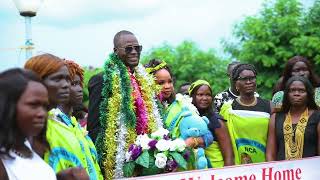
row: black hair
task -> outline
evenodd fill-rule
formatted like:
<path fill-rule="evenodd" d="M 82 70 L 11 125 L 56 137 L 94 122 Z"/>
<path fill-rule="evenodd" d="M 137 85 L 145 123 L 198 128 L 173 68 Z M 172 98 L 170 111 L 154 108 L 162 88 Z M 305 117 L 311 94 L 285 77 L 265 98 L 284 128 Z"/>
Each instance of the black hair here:
<path fill-rule="evenodd" d="M 74 106 L 73 105 L 73 109 L 72 116 L 73 116 L 78 120 L 85 118 L 85 115 L 82 113 L 88 113 L 88 109 L 81 103 L 78 104 Z"/>
<path fill-rule="evenodd" d="M 314 88 L 320 85 L 320 82 L 318 77 L 315 73 L 313 69 L 314 66 L 311 63 L 306 57 L 300 56 L 295 56 L 291 58 L 290 58 L 287 62 L 282 73 L 282 77 L 283 77 L 278 86 L 274 88 L 276 92 L 279 91 L 284 90 L 285 85 L 289 78 L 292 77 L 292 71 L 294 66 L 297 62 L 301 62 L 305 63 L 307 67 L 310 74 L 309 75 L 309 80 L 313 86 Z"/>
<path fill-rule="evenodd" d="M 242 64 L 238 61 L 232 61 L 232 62 L 228 64 L 227 69 L 228 74 L 230 69 L 230 68 L 234 66 L 236 66 L 240 64 Z M 229 74 L 229 76 L 230 76 L 230 75 Z"/>
<path fill-rule="evenodd" d="M 30 70 L 23 69 L 19 68 L 14 68 L 0 73 L 0 88 L 1 86 L 0 93 L 0 155 L 4 155 L 10 157 L 9 151 L 14 148 L 18 146 L 16 138 L 22 135 L 17 125 L 17 103 L 22 95 L 26 89 L 29 82 L 32 81 L 42 83 L 40 77 L 36 74 Z M 42 129 L 45 133 L 46 128 Z M 26 145 L 25 148 L 30 149 L 26 147 Z"/>
<path fill-rule="evenodd" d="M 115 34 L 113 41 L 114 47 L 118 47 L 119 45 L 119 41 L 121 37 L 121 36 L 126 35 L 135 35 L 131 32 L 126 30 L 123 30 L 119 31 L 119 32 Z"/>
<path fill-rule="evenodd" d="M 237 81 L 241 72 L 245 70 L 249 70 L 253 72 L 256 77 L 257 73 L 255 66 L 254 68 L 254 65 L 250 64 L 245 64 L 243 63 L 242 65 L 242 63 L 238 65 L 233 69 L 231 76 L 231 77 L 233 81 Z"/>
<path fill-rule="evenodd" d="M 143 66 L 146 68 L 154 68 L 162 63 L 162 61 L 158 59 L 151 59 L 148 63 Z M 159 69 L 154 71 L 150 72 L 150 74 L 155 75 L 156 72 L 162 69 L 166 69 L 169 73 L 173 81 L 174 84 L 175 82 L 175 80 L 172 72 L 169 66 L 166 63 L 166 65 Z M 168 103 L 171 104 L 175 99 L 175 93 L 173 92 L 169 98 L 168 100 L 167 98 Z"/>
<path fill-rule="evenodd" d="M 185 92 L 182 92 L 181 88 L 185 86 L 191 86 L 191 83 L 189 82 L 185 82 L 179 86 L 178 93 L 184 94 L 183 93 Z M 185 95 L 189 95 L 188 92 L 188 88 L 187 91 Z"/>
<path fill-rule="evenodd" d="M 289 78 L 285 86 L 283 100 L 281 110 L 283 112 L 288 113 L 290 109 L 291 105 L 289 99 L 289 89 L 291 84 L 295 81 L 299 81 L 303 83 L 306 89 L 307 93 L 307 98 L 308 98 L 306 102 L 307 102 L 306 106 L 310 109 L 317 110 L 318 108 L 315 102 L 314 97 L 314 88 L 311 83 L 308 79 L 302 76 L 294 76 L 290 78 Z"/>

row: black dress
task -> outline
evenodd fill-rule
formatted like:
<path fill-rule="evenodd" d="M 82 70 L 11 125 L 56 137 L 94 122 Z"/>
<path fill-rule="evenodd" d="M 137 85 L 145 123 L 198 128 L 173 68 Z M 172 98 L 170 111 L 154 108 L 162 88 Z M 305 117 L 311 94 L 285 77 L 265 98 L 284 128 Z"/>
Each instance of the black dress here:
<path fill-rule="evenodd" d="M 316 156 L 318 155 L 317 150 L 318 140 L 317 127 L 320 121 L 320 112 L 318 111 L 314 111 L 312 115 L 310 116 L 305 130 L 304 139 L 304 144 L 302 157 L 309 157 Z M 285 113 L 280 112 L 276 114 L 275 121 L 275 125 L 277 144 L 278 149 L 277 156 L 277 160 L 285 160 L 285 148 L 283 130 L 283 126 L 285 119 Z M 294 127 L 298 124 L 293 124 L 293 128 Z"/>

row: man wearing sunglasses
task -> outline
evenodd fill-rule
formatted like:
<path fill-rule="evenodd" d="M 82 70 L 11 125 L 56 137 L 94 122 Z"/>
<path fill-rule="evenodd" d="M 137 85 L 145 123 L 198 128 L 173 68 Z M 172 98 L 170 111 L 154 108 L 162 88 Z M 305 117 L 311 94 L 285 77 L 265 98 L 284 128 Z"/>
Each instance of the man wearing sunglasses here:
<path fill-rule="evenodd" d="M 114 53 L 125 65 L 132 73 L 135 67 L 139 64 L 140 55 L 142 48 L 134 34 L 128 31 L 123 30 L 117 33 L 114 37 L 113 43 L 114 45 Z M 103 73 L 99 73 L 91 78 L 89 81 L 88 88 L 89 92 L 88 123 L 87 127 L 89 132 L 89 136 L 93 139 L 94 143 L 100 130 L 99 118 L 100 116 L 99 108 L 102 100 L 102 96 L 101 94 L 103 87 Z M 111 83 L 111 79 L 110 80 Z"/>
<path fill-rule="evenodd" d="M 113 52 L 105 62 L 103 72 L 92 77 L 89 82 L 89 104 L 88 123 L 87 127 L 89 132 L 89 136 L 95 141 L 100 165 L 105 179 L 111 178 L 112 179 L 122 178 L 123 174 L 121 169 L 124 162 L 125 152 L 129 145 L 128 137 L 134 137 L 137 135 L 151 133 L 156 128 L 162 127 L 162 122 L 156 105 L 153 86 L 154 81 L 152 77 L 146 73 L 144 67 L 139 65 L 140 55 L 142 48 L 134 34 L 124 30 L 117 33 L 114 37 L 114 45 Z M 155 113 L 159 115 L 157 120 Z"/>

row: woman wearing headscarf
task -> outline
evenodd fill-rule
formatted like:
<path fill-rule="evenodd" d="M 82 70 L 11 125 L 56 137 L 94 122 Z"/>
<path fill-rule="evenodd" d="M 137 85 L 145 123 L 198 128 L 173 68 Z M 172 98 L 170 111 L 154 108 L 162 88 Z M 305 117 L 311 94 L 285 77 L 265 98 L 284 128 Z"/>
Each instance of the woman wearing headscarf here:
<path fill-rule="evenodd" d="M 189 90 L 189 94 L 192 98 L 192 102 L 198 110 L 201 116 L 206 116 L 209 120 L 208 128 L 211 132 L 215 138 L 215 139 L 211 145 L 205 149 L 205 153 L 211 164 L 211 167 L 215 168 L 232 165 L 234 164 L 234 157 L 229 134 L 221 116 L 217 113 L 213 106 L 213 98 L 212 89 L 210 85 L 207 81 L 203 80 L 198 80 L 191 84 Z"/>

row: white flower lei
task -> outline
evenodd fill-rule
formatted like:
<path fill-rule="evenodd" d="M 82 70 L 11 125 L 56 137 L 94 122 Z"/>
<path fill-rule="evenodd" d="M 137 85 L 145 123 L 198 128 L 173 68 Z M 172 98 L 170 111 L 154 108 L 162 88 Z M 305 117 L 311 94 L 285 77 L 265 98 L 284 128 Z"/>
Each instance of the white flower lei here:
<path fill-rule="evenodd" d="M 187 95 L 183 95 L 179 93 L 177 95 L 176 93 L 176 98 L 177 102 L 181 103 L 184 106 L 188 107 L 189 110 L 193 112 L 196 112 L 199 116 L 199 112 L 198 110 L 194 105 L 192 102 L 192 98 L 191 97 Z"/>

